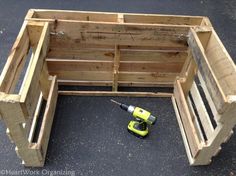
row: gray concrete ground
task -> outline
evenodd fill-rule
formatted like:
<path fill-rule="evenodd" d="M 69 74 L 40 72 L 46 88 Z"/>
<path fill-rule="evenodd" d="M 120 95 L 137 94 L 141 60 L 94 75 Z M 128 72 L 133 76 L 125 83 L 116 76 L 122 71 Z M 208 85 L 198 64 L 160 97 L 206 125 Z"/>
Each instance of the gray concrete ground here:
<path fill-rule="evenodd" d="M 0 125 L 0 175 L 4 175 L 7 171 L 12 171 L 10 175 L 14 175 L 14 171 L 21 171 L 22 175 L 49 175 L 48 171 L 65 171 L 56 175 L 65 175 L 71 172 L 77 175 L 100 175 L 114 176 L 118 175 L 127 176 L 137 175 L 178 176 L 192 176 L 196 175 L 207 176 L 231 176 L 236 175 L 236 134 L 231 138 L 228 143 L 223 145 L 220 154 L 213 161 L 212 165 L 201 167 L 190 167 L 186 155 L 182 139 L 172 105 L 170 99 L 162 98 L 115 98 L 118 100 L 148 109 L 158 116 L 157 124 L 152 127 L 150 135 L 147 139 L 143 140 L 138 139 L 130 135 L 126 130 L 127 124 L 131 117 L 109 102 L 110 97 L 84 97 L 60 96 L 58 101 L 45 167 L 41 169 L 27 168 L 22 167 L 14 151 L 14 147 L 9 141 L 5 134 L 5 128 L 3 124 Z M 165 0 L 157 1 L 153 0 L 121 1 L 96 0 L 78 1 L 73 0 L 69 1 L 61 0 L 55 1 L 45 0 L 47 1 L 9 0 L 0 0 L 0 70 L 2 70 L 11 47 L 17 35 L 26 13 L 29 8 L 67 9 L 82 10 L 148 13 L 176 14 L 191 15 L 204 15 L 209 17 L 219 35 L 232 57 L 236 59 L 236 0 L 223 1 L 217 0 L 204 0 L 200 1 L 176 0 L 177 1 Z"/>

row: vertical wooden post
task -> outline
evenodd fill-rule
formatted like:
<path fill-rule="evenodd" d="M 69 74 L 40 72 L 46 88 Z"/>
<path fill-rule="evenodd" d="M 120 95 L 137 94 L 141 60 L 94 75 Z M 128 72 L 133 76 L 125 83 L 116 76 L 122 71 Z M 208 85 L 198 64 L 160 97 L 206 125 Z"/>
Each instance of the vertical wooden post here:
<path fill-rule="evenodd" d="M 118 89 L 118 79 L 119 73 L 120 57 L 120 50 L 118 45 L 116 45 L 115 48 L 114 64 L 113 69 L 113 78 L 112 91 L 117 91 Z"/>

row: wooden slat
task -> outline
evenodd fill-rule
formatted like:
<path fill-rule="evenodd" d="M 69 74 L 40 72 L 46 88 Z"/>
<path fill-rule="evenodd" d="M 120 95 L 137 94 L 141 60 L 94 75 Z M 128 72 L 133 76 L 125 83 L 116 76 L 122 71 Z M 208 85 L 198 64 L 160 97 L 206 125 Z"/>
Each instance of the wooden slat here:
<path fill-rule="evenodd" d="M 43 67 L 43 65 L 47 51 L 49 39 L 49 30 L 48 23 L 45 23 L 44 27 L 43 28 L 41 36 L 36 49 L 35 52 L 31 65 L 29 65 L 29 71 L 27 75 L 25 76 L 27 77 L 22 90 L 21 94 L 21 98 L 20 100 L 22 104 L 25 108 L 27 110 L 28 116 L 33 117 L 33 115 L 40 93 L 39 81 L 41 72 Z"/>
<path fill-rule="evenodd" d="M 119 81 L 119 86 L 122 87 L 173 87 L 173 84 L 174 80 L 171 82 L 161 82 L 163 81 L 155 82 L 139 82 L 123 81 Z M 58 84 L 60 85 L 64 85 L 81 86 L 112 86 L 112 81 L 87 81 L 69 80 L 58 80 Z"/>
<path fill-rule="evenodd" d="M 114 55 L 114 49 L 104 48 L 80 48 L 72 50 L 73 49 L 66 48 L 62 47 L 64 48 L 50 48 L 50 49 L 47 56 L 49 58 L 65 59 L 82 60 L 88 60 L 113 61 Z"/>
<path fill-rule="evenodd" d="M 52 75 L 57 75 L 58 79 L 66 80 L 81 81 L 112 81 L 112 72 L 100 71 L 50 71 L 49 69 L 49 74 Z"/>
<path fill-rule="evenodd" d="M 86 60 L 82 60 L 54 59 L 46 59 L 48 67 L 50 72 L 71 71 L 113 71 L 114 67 L 113 66 L 113 62 L 109 61 Z M 165 61 L 160 62 L 150 61 L 120 61 L 119 68 L 120 72 L 162 72 L 173 73 L 177 73 L 181 72 L 183 65 L 183 63 L 179 62 L 165 63 Z"/>
<path fill-rule="evenodd" d="M 186 41 L 189 28 L 188 27 L 172 26 L 159 25 L 159 26 L 146 25 L 142 25 L 136 24 L 136 25 L 121 23 L 116 24 L 110 23 L 83 22 L 65 21 L 57 21 L 55 35 L 51 36 L 51 47 L 61 47 L 66 46 L 70 48 L 76 48 L 79 43 L 83 43 L 90 44 L 88 43 L 96 44 L 113 45 L 118 44 L 116 45 L 150 46 L 173 47 L 186 47 L 187 45 Z M 53 31 L 53 24 L 52 29 Z"/>
<path fill-rule="evenodd" d="M 66 10 L 68 11 L 60 10 L 43 10 L 35 9 L 33 18 L 50 19 L 59 19 L 70 20 L 87 21 L 91 21 L 110 22 L 116 22 L 117 20 L 117 16 L 119 16 L 115 13 L 111 13 L 107 12 L 108 13 L 103 12 L 99 12 L 79 11 L 72 11 Z"/>
<path fill-rule="evenodd" d="M 117 20 L 117 16 L 121 13 L 101 12 L 77 11 L 54 10 L 40 9 L 31 9 L 31 11 L 34 11 L 34 15 L 29 16 L 25 16 L 27 17 L 26 19 L 34 18 L 55 19 L 73 20 L 92 21 L 104 21 L 109 22 L 114 21 L 120 22 Z M 123 13 L 124 17 L 124 22 L 129 23 L 153 23 L 166 24 L 187 25 L 209 25 L 201 22 L 206 17 L 198 16 L 174 15 L 151 14 L 146 14 L 128 13 Z"/>
<path fill-rule="evenodd" d="M 19 33 L 15 42 L 10 52 L 9 56 L 1 74 L 0 79 L 0 91 L 7 93 L 11 93 L 14 92 L 15 87 L 18 81 L 18 79 L 25 63 L 27 54 L 28 54 L 29 48 L 30 47 L 29 38 L 26 26 L 27 26 L 27 22 L 24 22 Z"/>
<path fill-rule="evenodd" d="M 169 73 L 147 72 L 120 72 L 119 75 L 119 80 L 117 81 L 123 81 L 140 82 L 173 82 L 176 78 L 178 75 L 178 73 Z"/>
<path fill-rule="evenodd" d="M 184 76 L 186 76 L 183 78 L 185 78 L 183 82 L 182 83 L 182 88 L 185 96 L 186 98 L 188 94 L 195 78 L 195 76 L 197 72 L 197 66 L 195 62 L 191 53 L 190 52 L 188 58 L 190 61 Z"/>
<path fill-rule="evenodd" d="M 62 95 L 70 95 L 87 96 L 120 96 L 137 97 L 170 97 L 174 94 L 171 93 L 156 92 L 127 92 L 115 91 L 117 92 L 111 91 L 59 91 L 59 94 Z"/>
<path fill-rule="evenodd" d="M 226 99 L 226 98 L 220 85 L 210 65 L 206 55 L 205 54 L 204 49 L 202 46 L 200 41 L 197 36 L 196 32 L 195 32 L 192 30 L 190 30 L 188 42 L 192 52 L 195 60 L 198 66 L 200 72 L 206 84 L 206 86 L 212 98 L 218 112 L 220 113 L 224 112 L 227 106 Z"/>
<path fill-rule="evenodd" d="M 70 71 L 111 71 L 109 72 L 113 71 L 113 62 L 111 61 L 107 61 L 89 60 L 77 60 L 59 59 L 46 59 L 49 71 L 50 72 Z"/>
<path fill-rule="evenodd" d="M 42 163 L 44 163 L 44 162 L 46 155 L 49 139 L 54 116 L 56 106 L 58 93 L 57 89 L 58 91 L 57 79 L 55 75 L 52 79 L 51 84 L 51 86 L 47 102 L 46 107 L 44 114 L 42 123 L 37 143 L 38 149 L 39 147 L 41 154 L 42 152 L 43 159 Z"/>
<path fill-rule="evenodd" d="M 166 51 L 164 50 L 137 50 L 133 49 L 133 50 L 132 50 L 125 49 L 121 50 L 121 61 L 148 61 L 163 62 L 170 63 L 175 62 L 175 63 L 179 62 L 180 63 L 184 63 L 187 57 L 187 52 L 183 52 L 167 50 Z"/>
<path fill-rule="evenodd" d="M 195 105 L 202 125 L 205 133 L 208 139 L 210 138 L 214 130 L 214 129 L 211 122 L 210 118 L 203 102 L 200 94 L 197 87 L 196 83 L 194 82 L 192 85 L 191 89 L 190 91 Z"/>
<path fill-rule="evenodd" d="M 194 161 L 194 160 L 192 156 L 190 148 L 187 137 L 186 132 L 183 125 L 180 115 L 179 108 L 178 110 L 177 104 L 175 98 L 174 94 L 172 97 L 172 101 L 176 116 L 180 129 L 183 140 L 187 155 L 188 159 L 191 165 Z"/>
<path fill-rule="evenodd" d="M 165 24 L 182 25 L 193 25 L 191 26 L 197 25 L 201 25 L 203 18 L 203 17 L 186 16 L 162 15 L 156 16 L 158 15 L 153 15 L 147 14 L 149 15 L 135 14 L 125 14 L 124 17 L 126 23 L 144 23 Z"/>
<path fill-rule="evenodd" d="M 193 124 L 196 131 L 196 133 L 200 142 L 205 142 L 203 134 L 201 130 L 199 122 L 197 118 L 197 115 L 194 110 L 192 102 L 189 96 L 185 99 L 188 99 L 186 100 L 189 110 L 190 114 L 192 118 Z"/>
<path fill-rule="evenodd" d="M 197 133 L 193 123 L 191 115 L 188 108 L 187 102 L 186 102 L 184 94 L 182 90 L 181 84 L 179 80 L 176 80 L 175 86 L 174 89 L 174 95 L 176 100 L 177 106 L 178 104 L 179 111 L 181 118 L 185 131 L 186 137 L 187 135 L 188 142 L 191 152 L 193 158 L 198 154 L 199 150 L 201 147 L 199 139 L 197 136 Z"/>

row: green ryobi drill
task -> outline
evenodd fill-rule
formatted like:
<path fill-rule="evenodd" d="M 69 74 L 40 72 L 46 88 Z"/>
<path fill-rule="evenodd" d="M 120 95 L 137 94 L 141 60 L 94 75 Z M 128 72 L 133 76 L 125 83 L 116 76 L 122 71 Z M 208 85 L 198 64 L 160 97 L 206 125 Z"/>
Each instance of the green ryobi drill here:
<path fill-rule="evenodd" d="M 142 138 L 146 137 L 148 133 L 148 129 L 147 124 L 152 125 L 154 125 L 156 121 L 156 117 L 155 117 L 149 112 L 139 107 L 136 107 L 131 105 L 127 105 L 116 101 L 111 99 L 112 102 L 117 104 L 121 107 L 120 108 L 132 114 L 136 119 L 137 120 L 130 121 L 128 125 L 128 131 L 132 134 L 140 138 Z"/>

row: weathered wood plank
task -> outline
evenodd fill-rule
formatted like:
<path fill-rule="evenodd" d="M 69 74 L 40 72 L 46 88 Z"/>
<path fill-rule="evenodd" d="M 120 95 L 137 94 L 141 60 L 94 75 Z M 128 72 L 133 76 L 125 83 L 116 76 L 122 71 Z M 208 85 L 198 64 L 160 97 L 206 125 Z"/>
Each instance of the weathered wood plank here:
<path fill-rule="evenodd" d="M 194 82 L 190 90 L 192 97 L 198 113 L 202 125 L 208 140 L 210 138 L 214 130 L 214 129 L 211 122 L 210 118 L 204 104 L 200 94 L 197 87 L 196 83 Z"/>
<path fill-rule="evenodd" d="M 113 71 L 113 62 L 111 61 L 107 61 L 87 60 L 79 60 L 59 59 L 46 59 L 48 67 L 50 72 L 69 71 Z M 160 72 L 175 73 L 179 73 L 183 67 L 183 63 L 179 62 L 166 63 L 165 61 L 160 62 L 152 61 L 120 61 L 119 71 L 126 72 Z"/>
<path fill-rule="evenodd" d="M 148 14 L 149 15 L 139 14 L 124 14 L 124 21 L 127 23 L 143 23 L 160 24 L 164 24 L 181 25 L 189 25 L 193 26 L 198 25 L 196 26 L 201 25 L 203 18 L 204 17 L 186 16 L 162 15 L 156 16 L 158 15 L 154 15 Z"/>
<path fill-rule="evenodd" d="M 7 93 L 13 93 L 19 77 L 25 63 L 26 59 L 30 46 L 29 38 L 26 26 L 27 26 L 27 22 L 24 22 L 19 33 L 15 42 L 10 52 L 9 56 L 1 74 L 0 79 L 0 91 Z"/>
<path fill-rule="evenodd" d="M 131 92 L 111 91 L 59 91 L 59 94 L 62 95 L 69 95 L 86 96 L 120 96 L 137 97 L 170 97 L 174 94 L 170 93 L 156 92 Z"/>
<path fill-rule="evenodd" d="M 44 162 L 46 155 L 49 139 L 54 116 L 56 106 L 58 93 L 57 77 L 55 75 L 52 79 L 51 84 L 51 86 L 47 102 L 46 108 L 44 114 L 42 123 L 37 143 L 37 147 L 39 148 L 41 153 L 42 153 L 43 159 L 42 163 L 44 163 Z"/>
<path fill-rule="evenodd" d="M 198 66 L 200 72 L 205 82 L 209 92 L 215 105 L 217 110 L 219 113 L 223 113 L 225 110 L 227 106 L 226 98 L 222 89 L 210 65 L 209 60 L 206 55 L 203 47 L 202 46 L 200 41 L 197 36 L 196 32 L 195 32 L 192 30 L 190 30 L 188 42 L 192 52 L 195 60 Z"/>
<path fill-rule="evenodd" d="M 39 82 L 40 76 L 43 66 L 44 61 L 47 53 L 49 38 L 49 26 L 46 22 L 43 28 L 41 36 L 36 49 L 35 52 L 33 59 L 29 68 L 29 72 L 26 76 L 26 80 L 23 86 L 23 88 L 21 94 L 21 99 L 20 99 L 22 106 L 24 106 L 27 111 L 29 117 L 33 117 L 34 111 L 36 107 L 38 98 L 39 98 L 40 92 Z"/>
<path fill-rule="evenodd" d="M 176 82 L 174 88 L 174 95 L 176 100 L 177 106 L 178 104 L 179 111 L 181 118 L 185 131 L 185 133 L 187 137 L 188 142 L 191 152 L 193 158 L 197 155 L 201 147 L 201 146 L 198 136 L 197 138 L 197 133 L 193 123 L 191 115 L 189 111 L 188 106 L 186 101 L 185 96 L 182 89 L 181 84 L 179 80 L 176 80 Z"/>

